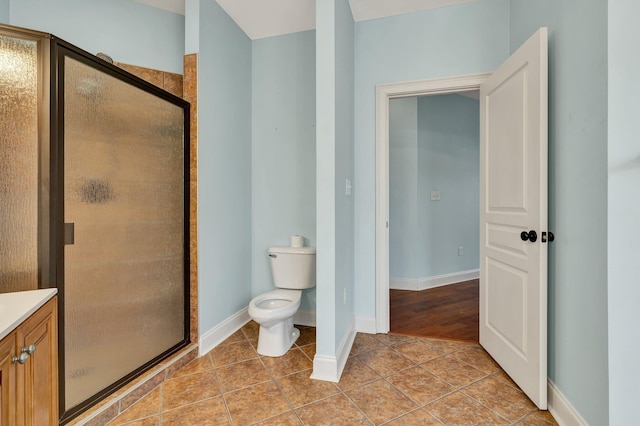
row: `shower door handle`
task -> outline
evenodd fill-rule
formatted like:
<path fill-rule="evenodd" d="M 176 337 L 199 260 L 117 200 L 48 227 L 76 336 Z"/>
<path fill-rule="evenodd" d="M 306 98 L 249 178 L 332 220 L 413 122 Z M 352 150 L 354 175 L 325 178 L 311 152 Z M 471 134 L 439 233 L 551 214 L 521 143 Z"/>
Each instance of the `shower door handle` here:
<path fill-rule="evenodd" d="M 64 223 L 64 245 L 73 245 L 74 243 L 74 223 Z"/>

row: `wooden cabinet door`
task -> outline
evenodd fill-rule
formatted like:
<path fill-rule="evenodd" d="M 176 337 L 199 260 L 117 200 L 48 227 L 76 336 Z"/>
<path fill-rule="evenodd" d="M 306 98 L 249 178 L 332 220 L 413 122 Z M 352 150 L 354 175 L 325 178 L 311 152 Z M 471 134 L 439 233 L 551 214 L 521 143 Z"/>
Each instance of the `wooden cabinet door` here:
<path fill-rule="evenodd" d="M 56 298 L 53 298 L 23 323 L 18 329 L 18 341 L 20 349 L 25 348 L 35 348 L 22 368 L 24 384 L 24 426 L 58 426 L 58 388 L 57 371 L 57 343 Z"/>
<path fill-rule="evenodd" d="M 16 396 L 17 392 L 16 387 L 16 365 L 11 361 L 16 352 L 16 333 L 11 333 L 0 342 L 0 426 L 15 426 L 16 422 L 16 415 L 17 407 Z"/>

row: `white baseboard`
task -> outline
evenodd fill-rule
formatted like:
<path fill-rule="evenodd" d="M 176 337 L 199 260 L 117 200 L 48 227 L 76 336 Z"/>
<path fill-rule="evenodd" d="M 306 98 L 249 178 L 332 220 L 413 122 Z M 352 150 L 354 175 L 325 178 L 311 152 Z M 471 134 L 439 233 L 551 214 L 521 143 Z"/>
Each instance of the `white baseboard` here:
<path fill-rule="evenodd" d="M 293 320 L 294 324 L 315 327 L 316 325 L 316 312 L 308 310 L 300 310 L 294 315 Z"/>
<path fill-rule="evenodd" d="M 548 409 L 560 426 L 588 426 L 588 424 L 560 391 L 553 382 L 549 378 L 548 383 Z"/>
<path fill-rule="evenodd" d="M 367 334 L 376 334 L 377 332 L 376 321 L 375 317 L 371 318 L 363 317 L 356 317 L 355 328 L 356 332 L 366 333 Z"/>
<path fill-rule="evenodd" d="M 200 336 L 199 341 L 199 356 L 203 355 L 207 353 L 249 322 L 251 319 L 248 313 L 248 306 L 225 320 Z"/>
<path fill-rule="evenodd" d="M 355 326 L 355 320 L 354 320 L 345 334 L 338 348 L 336 356 L 327 356 L 315 355 L 313 363 L 313 371 L 311 375 L 312 379 L 338 383 L 345 366 L 356 335 Z"/>
<path fill-rule="evenodd" d="M 389 281 L 389 288 L 397 290 L 407 290 L 418 291 L 471 280 L 479 278 L 479 269 L 472 270 L 458 272 L 416 279 L 390 278 Z"/>

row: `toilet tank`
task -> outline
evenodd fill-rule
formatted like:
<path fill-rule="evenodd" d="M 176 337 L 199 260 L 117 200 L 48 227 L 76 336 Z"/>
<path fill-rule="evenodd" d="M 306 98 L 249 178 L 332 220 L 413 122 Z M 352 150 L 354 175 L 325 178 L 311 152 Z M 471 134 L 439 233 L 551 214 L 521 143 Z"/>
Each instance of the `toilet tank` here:
<path fill-rule="evenodd" d="M 292 289 L 306 289 L 314 287 L 316 283 L 316 251 L 315 247 L 271 247 L 268 251 L 271 264 L 271 268 L 275 286 L 279 288 Z"/>

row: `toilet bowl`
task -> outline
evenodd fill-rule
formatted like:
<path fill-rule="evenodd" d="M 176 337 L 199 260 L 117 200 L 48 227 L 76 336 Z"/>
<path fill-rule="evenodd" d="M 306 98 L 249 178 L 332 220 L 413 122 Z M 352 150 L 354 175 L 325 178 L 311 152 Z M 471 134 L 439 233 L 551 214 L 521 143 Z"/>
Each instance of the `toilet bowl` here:
<path fill-rule="evenodd" d="M 293 326 L 293 317 L 300 307 L 302 290 L 315 287 L 315 247 L 273 247 L 268 250 L 274 282 L 277 289 L 257 296 L 250 301 L 248 312 L 249 316 L 260 325 L 257 352 L 262 355 L 276 357 L 285 355 L 300 335 L 300 331 Z"/>
<path fill-rule="evenodd" d="M 293 316 L 299 309 L 302 291 L 298 290 L 277 289 L 260 295 L 253 299 L 250 303 L 248 312 L 251 318 L 260 325 L 258 344 L 257 350 L 259 354 L 276 357 L 284 355 L 291 347 L 300 335 L 300 331 L 293 326 Z"/>

